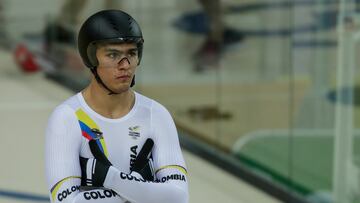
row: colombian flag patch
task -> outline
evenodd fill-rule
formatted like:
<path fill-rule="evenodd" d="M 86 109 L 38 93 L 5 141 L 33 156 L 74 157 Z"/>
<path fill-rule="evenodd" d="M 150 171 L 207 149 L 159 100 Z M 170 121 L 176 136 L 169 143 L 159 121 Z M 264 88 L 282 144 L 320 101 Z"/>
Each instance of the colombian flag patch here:
<path fill-rule="evenodd" d="M 96 140 L 97 143 L 100 149 L 105 155 L 107 157 L 108 157 L 108 153 L 106 145 L 101 132 L 97 124 L 81 109 L 81 108 L 77 110 L 76 113 L 79 123 L 82 132 L 82 136 L 86 138 L 88 140 Z"/>

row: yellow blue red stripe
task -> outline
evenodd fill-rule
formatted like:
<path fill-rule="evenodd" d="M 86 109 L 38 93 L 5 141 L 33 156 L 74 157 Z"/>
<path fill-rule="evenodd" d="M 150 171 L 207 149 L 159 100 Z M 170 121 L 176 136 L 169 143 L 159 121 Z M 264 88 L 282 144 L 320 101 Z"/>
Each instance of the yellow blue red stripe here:
<path fill-rule="evenodd" d="M 86 139 L 90 140 L 95 139 L 100 149 L 105 155 L 107 157 L 108 157 L 108 153 L 106 145 L 104 140 L 101 136 L 101 138 L 97 137 L 99 136 L 92 130 L 96 130 L 100 132 L 100 130 L 97 124 L 81 109 L 81 108 L 77 110 L 76 113 L 79 123 L 82 133 L 82 134 Z"/>

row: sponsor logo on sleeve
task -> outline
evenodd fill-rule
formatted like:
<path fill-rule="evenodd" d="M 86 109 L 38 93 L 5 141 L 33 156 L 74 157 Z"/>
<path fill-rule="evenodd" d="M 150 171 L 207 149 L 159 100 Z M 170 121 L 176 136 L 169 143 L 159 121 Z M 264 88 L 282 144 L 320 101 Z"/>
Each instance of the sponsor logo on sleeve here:
<path fill-rule="evenodd" d="M 58 193 L 57 198 L 60 202 L 67 198 L 70 195 L 74 192 L 79 191 L 80 187 L 81 186 L 75 185 L 77 186 L 73 186 L 70 188 L 68 188 L 64 190 L 63 191 Z"/>
<path fill-rule="evenodd" d="M 137 150 L 138 146 L 136 145 L 135 145 L 131 147 L 130 150 L 130 167 L 132 167 L 137 157 Z"/>
<path fill-rule="evenodd" d="M 186 182 L 186 178 L 185 175 L 181 174 L 174 174 L 168 175 L 156 180 L 157 181 L 150 181 L 140 178 L 138 178 L 130 174 L 127 174 L 123 172 L 120 172 L 120 178 L 124 180 L 134 181 L 141 182 L 149 182 L 147 183 L 154 182 L 166 182 L 170 180 L 177 180 Z"/>
<path fill-rule="evenodd" d="M 186 182 L 186 178 L 185 175 L 181 174 L 170 174 L 172 175 L 168 175 L 161 178 L 156 181 L 159 182 L 166 182 L 170 180 L 177 180 Z"/>
<path fill-rule="evenodd" d="M 114 191 L 110 190 L 104 190 L 100 191 L 92 191 L 84 192 L 83 195 L 86 200 L 95 200 L 100 199 L 111 198 L 116 197 L 117 194 Z"/>
<path fill-rule="evenodd" d="M 72 176 L 64 178 L 58 182 L 52 187 L 50 191 L 53 202 L 57 197 L 59 201 L 61 201 L 67 197 L 69 195 L 77 190 L 79 190 L 79 186 L 73 186 L 68 189 L 63 190 L 65 191 L 59 192 L 59 191 L 63 184 L 67 181 L 71 179 L 79 179 L 82 177 L 76 176 Z"/>
<path fill-rule="evenodd" d="M 120 172 L 120 178 L 124 180 L 134 181 L 141 182 L 151 182 L 153 181 L 148 181 L 142 178 L 138 178 L 130 174 L 127 174 L 123 172 Z"/>

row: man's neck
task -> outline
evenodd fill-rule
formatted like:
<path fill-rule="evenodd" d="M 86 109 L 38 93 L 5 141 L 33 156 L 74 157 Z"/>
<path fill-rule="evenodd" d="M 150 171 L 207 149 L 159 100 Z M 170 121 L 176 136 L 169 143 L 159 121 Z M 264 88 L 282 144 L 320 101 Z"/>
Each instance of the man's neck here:
<path fill-rule="evenodd" d="M 91 83 L 87 88 L 82 91 L 82 94 L 87 104 L 96 112 L 104 117 L 113 119 L 120 118 L 124 116 L 129 113 L 133 106 L 135 102 L 135 96 L 134 92 L 130 89 L 126 91 L 116 94 L 109 95 L 109 92 L 97 84 Z"/>

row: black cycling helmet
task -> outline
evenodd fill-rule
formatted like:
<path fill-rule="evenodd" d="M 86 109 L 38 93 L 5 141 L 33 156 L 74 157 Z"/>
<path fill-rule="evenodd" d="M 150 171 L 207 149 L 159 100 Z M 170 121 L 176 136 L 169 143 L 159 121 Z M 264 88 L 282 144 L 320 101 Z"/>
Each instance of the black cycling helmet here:
<path fill-rule="evenodd" d="M 98 64 L 96 57 L 96 43 L 100 43 L 107 42 L 111 43 L 132 42 L 137 44 L 138 49 L 139 63 L 142 55 L 143 43 L 144 42 L 142 34 L 140 27 L 136 21 L 128 14 L 120 10 L 104 10 L 96 13 L 89 17 L 83 24 L 80 29 L 78 37 L 78 48 L 83 61 L 86 66 L 90 68 L 96 67 Z"/>
<path fill-rule="evenodd" d="M 139 65 L 142 56 L 143 44 L 144 41 L 140 27 L 136 21 L 128 14 L 120 10 L 103 10 L 94 14 L 87 19 L 83 24 L 80 29 L 78 36 L 78 49 L 81 57 L 85 65 L 90 68 L 95 77 L 99 83 L 103 85 L 111 94 L 116 94 L 106 86 L 101 80 L 97 73 L 96 68 L 98 65 L 98 61 L 96 57 L 96 43 L 120 43 L 125 42 L 136 43 L 138 50 Z M 134 79 L 133 79 L 131 86 L 131 88 L 134 84 Z"/>

